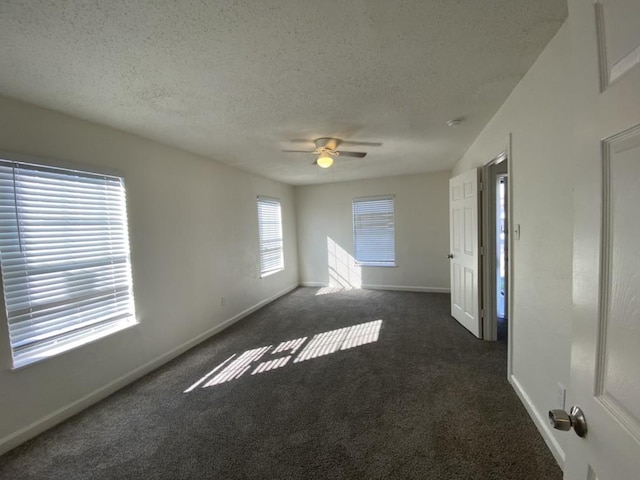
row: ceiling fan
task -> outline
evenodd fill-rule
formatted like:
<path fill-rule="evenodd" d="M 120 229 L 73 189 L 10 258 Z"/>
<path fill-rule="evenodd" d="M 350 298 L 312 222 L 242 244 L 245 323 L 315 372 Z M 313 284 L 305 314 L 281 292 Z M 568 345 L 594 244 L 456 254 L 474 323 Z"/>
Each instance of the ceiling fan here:
<path fill-rule="evenodd" d="M 318 158 L 311 164 L 316 165 L 322 168 L 327 168 L 331 167 L 334 161 L 333 157 L 341 156 L 348 157 L 362 158 L 366 156 L 367 152 L 357 152 L 337 150 L 340 145 L 367 146 L 381 146 L 383 143 L 375 142 L 361 142 L 347 141 L 335 138 L 319 138 L 313 141 L 316 147 L 313 151 L 303 150 L 281 150 L 284 152 L 307 153 L 318 155 Z"/>

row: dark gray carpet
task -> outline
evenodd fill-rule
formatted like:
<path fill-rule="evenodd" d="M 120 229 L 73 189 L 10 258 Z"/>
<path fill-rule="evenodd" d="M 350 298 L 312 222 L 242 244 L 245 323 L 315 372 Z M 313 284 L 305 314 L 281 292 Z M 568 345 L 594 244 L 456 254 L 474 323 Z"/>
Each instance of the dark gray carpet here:
<path fill-rule="evenodd" d="M 560 480 L 561 472 L 506 379 L 506 344 L 477 341 L 449 316 L 449 295 L 399 292 L 352 291 L 316 296 L 317 289 L 301 288 L 271 304 L 165 366 L 0 458 L 0 479 L 20 479 L 451 479 Z M 246 374 L 236 380 L 184 394 L 185 389 L 234 353 L 377 319 L 383 320 L 379 341 L 256 375 Z"/>

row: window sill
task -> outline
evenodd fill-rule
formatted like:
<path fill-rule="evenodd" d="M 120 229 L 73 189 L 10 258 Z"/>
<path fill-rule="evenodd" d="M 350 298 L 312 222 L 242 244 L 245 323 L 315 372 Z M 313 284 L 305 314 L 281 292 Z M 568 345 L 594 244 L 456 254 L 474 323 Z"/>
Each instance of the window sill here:
<path fill-rule="evenodd" d="M 355 265 L 357 267 L 378 267 L 393 268 L 397 268 L 397 264 L 393 263 L 394 264 L 387 263 L 365 262 L 356 262 Z"/>
<path fill-rule="evenodd" d="M 9 369 L 12 371 L 20 370 L 28 366 L 60 355 L 64 353 L 78 348 L 132 327 L 140 324 L 136 319 L 127 322 L 123 322 L 112 327 L 107 330 L 85 335 L 72 341 L 66 342 L 58 346 L 53 346 L 45 351 L 27 356 L 13 362 L 13 366 Z"/>
<path fill-rule="evenodd" d="M 263 273 L 261 273 L 260 278 L 262 279 L 268 277 L 284 270 L 284 268 L 280 268 L 275 270 L 274 270 Z"/>

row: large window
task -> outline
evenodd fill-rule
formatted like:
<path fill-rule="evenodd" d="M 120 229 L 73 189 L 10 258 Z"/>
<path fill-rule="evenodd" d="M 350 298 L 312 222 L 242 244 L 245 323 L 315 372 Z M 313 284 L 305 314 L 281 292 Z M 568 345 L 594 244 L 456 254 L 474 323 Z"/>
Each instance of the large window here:
<path fill-rule="evenodd" d="M 118 177 L 9 161 L 0 159 L 0 250 L 5 312 L 14 367 L 18 367 L 55 355 L 127 327 L 136 323 L 133 300 L 125 194 L 123 179 Z"/>
<path fill-rule="evenodd" d="M 354 199 L 353 205 L 354 250 L 356 262 L 361 265 L 368 266 L 395 266 L 394 196 L 389 195 Z"/>
<path fill-rule="evenodd" d="M 260 262 L 261 278 L 284 269 L 283 244 L 281 208 L 279 200 L 260 196 L 257 200 L 259 232 Z"/>

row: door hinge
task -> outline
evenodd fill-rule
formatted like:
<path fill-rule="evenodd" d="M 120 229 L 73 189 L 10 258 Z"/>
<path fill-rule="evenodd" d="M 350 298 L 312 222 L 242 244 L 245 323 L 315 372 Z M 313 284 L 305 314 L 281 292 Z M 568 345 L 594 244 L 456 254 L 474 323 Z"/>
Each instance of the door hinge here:
<path fill-rule="evenodd" d="M 480 182 L 479 185 L 479 191 L 482 192 L 483 190 L 483 182 Z"/>
<path fill-rule="evenodd" d="M 480 318 L 482 318 L 483 320 L 484 316 L 484 309 L 480 309 Z"/>
<path fill-rule="evenodd" d="M 484 255 L 484 247 L 480 247 L 479 249 L 481 257 L 482 256 Z"/>

